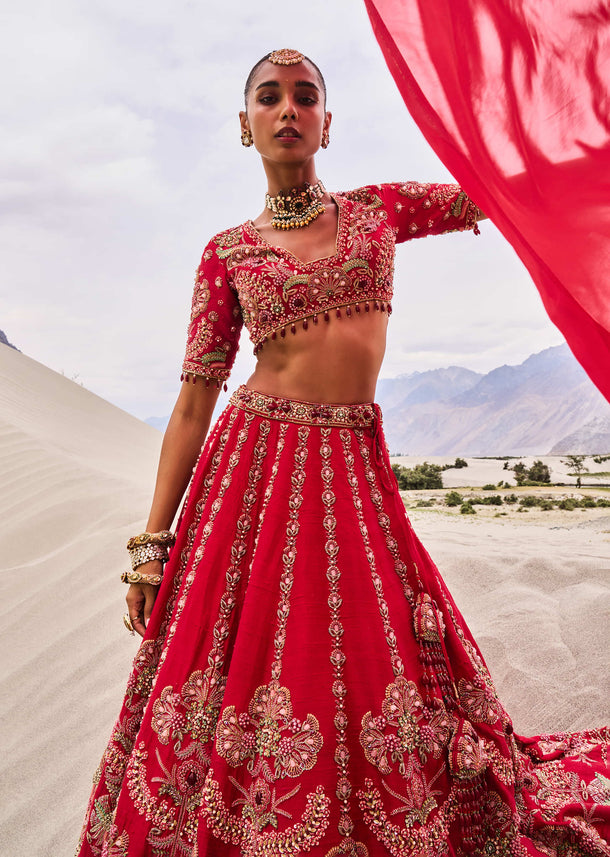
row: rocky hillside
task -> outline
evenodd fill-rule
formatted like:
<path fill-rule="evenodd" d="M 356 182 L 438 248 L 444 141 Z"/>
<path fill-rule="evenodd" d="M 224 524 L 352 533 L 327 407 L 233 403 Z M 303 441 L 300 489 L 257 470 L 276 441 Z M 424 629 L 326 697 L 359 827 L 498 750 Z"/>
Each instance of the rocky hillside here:
<path fill-rule="evenodd" d="M 18 350 L 8 339 L 5 334 L 3 330 L 0 330 L 0 344 L 2 344 L 6 345 L 11 348 Z"/>
<path fill-rule="evenodd" d="M 518 366 L 503 366 L 483 375 L 458 367 L 417 373 L 380 381 L 377 388 L 377 398 L 384 412 L 384 425 L 391 452 L 413 455 L 519 455 L 555 453 L 606 453 L 610 451 L 610 405 L 593 385 L 566 345 L 547 349 L 530 357 Z"/>

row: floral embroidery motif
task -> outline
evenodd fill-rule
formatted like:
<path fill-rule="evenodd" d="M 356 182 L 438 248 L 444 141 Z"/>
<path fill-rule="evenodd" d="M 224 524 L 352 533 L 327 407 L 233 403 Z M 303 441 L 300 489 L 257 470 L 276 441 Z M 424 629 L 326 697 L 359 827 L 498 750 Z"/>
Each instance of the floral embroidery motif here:
<path fill-rule="evenodd" d="M 103 851 L 103 857 L 129 857 L 129 835 L 124 831 L 119 833 L 116 825 L 112 825 L 109 832 L 109 841 L 108 848 Z"/>
<path fill-rule="evenodd" d="M 471 680 L 462 678 L 458 681 L 458 695 L 462 706 L 470 719 L 476 722 L 482 722 L 490 724 L 496 723 L 502 714 L 502 710 L 493 687 L 487 684 L 478 676 Z"/>
<path fill-rule="evenodd" d="M 387 224 L 387 213 L 370 210 L 347 195 L 338 194 L 334 196 L 339 208 L 339 217 L 336 253 L 327 259 L 304 263 L 284 248 L 270 246 L 249 222 L 243 225 L 240 243 L 227 251 L 221 251 L 241 304 L 246 310 L 244 317 L 256 352 L 268 338 L 285 334 L 287 326 L 294 334 L 297 322 L 307 329 L 309 321 L 316 324 L 320 314 L 328 321 L 328 311 L 346 307 L 346 314 L 373 309 L 390 312 L 391 308 L 394 237 L 393 229 Z M 371 262 L 376 262 L 374 277 Z"/>
<path fill-rule="evenodd" d="M 449 765 L 452 775 L 459 780 L 469 780 L 481 775 L 487 766 L 487 757 L 483 743 L 477 735 L 469 721 L 461 719 L 458 724 L 449 746 Z"/>
<path fill-rule="evenodd" d="M 225 379 L 228 375 L 230 367 L 225 364 L 229 363 L 229 357 L 235 350 L 234 334 L 238 333 L 239 327 L 235 324 L 239 311 L 234 314 L 229 329 L 223 329 L 221 334 L 218 324 L 224 305 L 224 299 L 216 295 L 211 303 L 212 293 L 209 280 L 205 274 L 205 267 L 212 257 L 212 252 L 208 249 L 204 254 L 201 264 L 196 273 L 192 302 L 186 350 L 182 371 L 187 374 L 202 375 L 208 378 Z M 215 289 L 222 288 L 223 282 L 221 277 L 216 276 L 214 282 Z M 230 359 L 231 365 L 234 358 L 234 352 Z"/>
<path fill-rule="evenodd" d="M 217 671 L 208 671 L 206 675 L 197 669 L 183 685 L 181 694 L 174 693 L 171 686 L 166 686 L 153 704 L 151 726 L 163 746 L 172 742 L 178 762 L 169 769 L 164 763 L 158 749 L 156 753 L 157 762 L 164 776 L 152 778 L 152 782 L 161 783 L 156 795 L 148 785 L 146 761 L 148 755 L 142 743 L 133 755 L 127 776 L 130 794 L 138 810 L 149 818 L 154 818 L 156 824 L 147 837 L 155 855 L 174 854 L 177 847 L 188 855 L 196 837 L 197 817 L 205 776 L 210 760 L 210 746 L 213 740 L 226 680 Z M 176 808 L 172 807 L 163 797 L 169 798 Z"/>
<path fill-rule="evenodd" d="M 610 806 L 610 778 L 606 777 L 599 773 L 597 773 L 594 779 L 588 784 L 588 793 L 596 804 Z"/>
<path fill-rule="evenodd" d="M 277 815 L 292 817 L 290 812 L 279 807 L 299 792 L 300 784 L 280 796 L 270 784 L 286 777 L 295 778 L 314 767 L 323 742 L 317 719 L 308 713 L 303 721 L 294 716 L 289 690 L 273 681 L 256 689 L 247 712 L 237 713 L 235 706 L 227 706 L 222 713 L 216 730 L 216 750 L 233 768 L 245 764 L 254 779 L 248 790 L 231 776 L 230 781 L 242 796 L 233 801 L 232 806 L 242 806 L 241 818 L 231 815 L 222 798 L 219 787 L 210 769 L 203 793 L 203 813 L 207 823 L 217 837 L 241 845 L 245 855 L 288 854 L 299 853 L 298 848 L 309 850 L 322 836 L 328 823 L 328 799 L 321 788 L 307 796 L 306 809 L 301 822 L 280 832 L 263 830 L 269 826 L 277 829 Z"/>
<path fill-rule="evenodd" d="M 398 769 L 403 777 L 409 777 L 426 763 L 430 755 L 438 759 L 449 742 L 457 724 L 456 718 L 446 710 L 441 701 L 437 699 L 437 709 L 431 710 L 426 708 L 415 683 L 407 680 L 402 676 L 397 676 L 396 680 L 386 688 L 386 693 L 382 705 L 382 715 L 375 718 L 370 711 L 363 716 L 360 740 L 367 760 L 383 774 L 389 774 L 392 770 L 392 764 L 398 763 Z"/>
<path fill-rule="evenodd" d="M 181 694 L 174 693 L 172 686 L 166 686 L 153 704 L 151 724 L 161 743 L 167 745 L 171 739 L 177 752 L 180 748 L 186 735 L 203 746 L 213 738 L 227 680 L 215 670 L 207 670 L 205 676 L 201 670 L 194 671 L 183 686 Z"/>
<path fill-rule="evenodd" d="M 242 764 L 248 760 L 248 769 L 252 772 L 262 768 L 275 779 L 287 776 L 297 777 L 314 766 L 319 751 L 323 744 L 317 719 L 309 713 L 303 721 L 293 717 L 293 713 L 289 690 L 273 681 L 268 685 L 260 686 L 256 691 L 249 707 L 248 713 L 237 714 L 234 705 L 224 708 L 217 727 L 216 747 L 218 754 L 234 767 Z M 254 764 L 255 759 L 259 759 L 259 765 Z"/>
<path fill-rule="evenodd" d="M 103 795 L 94 801 L 89 818 L 89 827 L 86 834 L 87 841 L 95 854 L 101 854 L 101 847 L 104 841 L 109 835 L 113 825 L 113 812 L 110 795 Z"/>

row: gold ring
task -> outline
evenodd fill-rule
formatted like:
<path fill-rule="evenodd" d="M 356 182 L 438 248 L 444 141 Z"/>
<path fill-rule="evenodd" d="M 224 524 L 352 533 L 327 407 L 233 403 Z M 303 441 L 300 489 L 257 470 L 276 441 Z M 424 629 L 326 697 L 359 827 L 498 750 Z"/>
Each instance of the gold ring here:
<path fill-rule="evenodd" d="M 135 633 L 131 620 L 128 614 L 127 613 L 123 615 L 123 622 L 127 630 L 130 631 L 132 635 Z"/>

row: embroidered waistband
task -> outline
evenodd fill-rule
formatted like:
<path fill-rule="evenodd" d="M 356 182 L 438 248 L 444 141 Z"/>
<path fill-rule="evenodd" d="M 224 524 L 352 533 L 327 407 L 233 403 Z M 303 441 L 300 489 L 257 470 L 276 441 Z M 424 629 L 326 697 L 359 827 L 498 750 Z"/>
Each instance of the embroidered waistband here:
<path fill-rule="evenodd" d="M 374 426 L 376 418 L 376 409 L 372 403 L 356 404 L 337 404 L 313 403 L 272 396 L 252 390 L 241 385 L 231 396 L 230 401 L 232 405 L 268 418 L 316 426 L 364 428 Z"/>

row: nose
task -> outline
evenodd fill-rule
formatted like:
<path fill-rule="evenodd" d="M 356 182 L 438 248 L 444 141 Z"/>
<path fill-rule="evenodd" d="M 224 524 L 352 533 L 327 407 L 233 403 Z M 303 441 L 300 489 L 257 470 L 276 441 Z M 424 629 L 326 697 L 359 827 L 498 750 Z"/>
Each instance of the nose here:
<path fill-rule="evenodd" d="M 286 98 L 281 105 L 281 119 L 284 120 L 289 119 L 294 120 L 298 120 L 298 111 L 295 102 L 290 98 Z"/>

